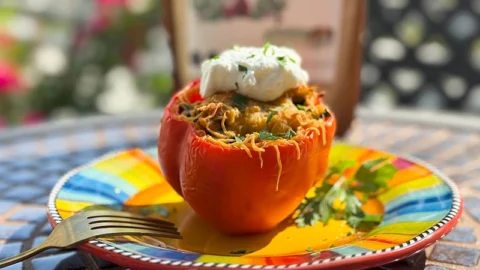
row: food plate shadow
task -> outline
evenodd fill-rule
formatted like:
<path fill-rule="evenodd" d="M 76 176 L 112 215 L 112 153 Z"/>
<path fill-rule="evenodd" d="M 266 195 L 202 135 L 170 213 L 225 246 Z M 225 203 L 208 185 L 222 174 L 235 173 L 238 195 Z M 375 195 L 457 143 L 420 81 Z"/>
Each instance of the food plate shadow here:
<path fill-rule="evenodd" d="M 277 234 L 292 225 L 292 221 L 287 219 L 271 231 L 265 233 L 239 236 L 231 236 L 223 234 L 219 232 L 203 221 L 184 201 L 180 203 L 145 205 L 136 206 L 117 204 L 94 205 L 83 208 L 82 211 L 86 211 L 108 209 L 127 212 L 169 221 L 175 224 L 183 239 L 170 239 L 147 236 L 133 236 L 115 237 L 115 242 L 120 242 L 133 244 L 138 243 L 147 244 L 155 247 L 159 247 L 186 252 L 203 253 L 207 253 L 213 255 L 242 256 L 253 253 L 267 246 Z M 101 240 L 110 242 L 108 238 L 102 238 Z"/>

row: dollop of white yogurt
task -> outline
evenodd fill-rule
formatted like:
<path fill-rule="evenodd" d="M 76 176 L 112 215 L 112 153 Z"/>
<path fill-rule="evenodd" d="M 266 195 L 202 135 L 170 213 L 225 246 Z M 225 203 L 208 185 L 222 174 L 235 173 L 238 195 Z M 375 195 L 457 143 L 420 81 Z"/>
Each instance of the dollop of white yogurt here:
<path fill-rule="evenodd" d="M 309 78 L 308 73 L 301 66 L 301 58 L 293 49 L 266 44 L 264 47 L 235 47 L 232 49 L 224 51 L 220 55 L 202 63 L 201 70 L 202 75 L 201 79 L 200 92 L 201 96 L 205 98 L 219 92 L 235 91 L 240 94 L 259 101 L 271 101 L 276 99 L 288 90 L 308 83 Z"/>

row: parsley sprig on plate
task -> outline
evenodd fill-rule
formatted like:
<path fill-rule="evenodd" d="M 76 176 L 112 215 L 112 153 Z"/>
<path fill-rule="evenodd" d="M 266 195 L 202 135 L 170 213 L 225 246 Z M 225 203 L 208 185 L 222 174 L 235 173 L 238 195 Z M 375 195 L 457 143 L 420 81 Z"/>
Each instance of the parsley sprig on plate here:
<path fill-rule="evenodd" d="M 376 196 L 378 192 L 387 186 L 389 180 L 393 178 L 397 170 L 394 166 L 386 162 L 386 158 L 381 158 L 364 162 L 358 169 L 352 178 L 348 178 L 344 176 L 344 172 L 355 165 L 356 161 L 346 160 L 338 163 L 330 167 L 324 180 L 321 186 L 315 189 L 315 196 L 304 199 L 301 205 L 297 209 L 295 221 L 298 227 L 312 226 L 319 222 L 327 224 L 330 219 L 343 219 L 353 228 L 357 228 L 363 226 L 373 226 L 379 223 L 382 219 L 382 215 L 373 215 L 365 213 L 362 209 L 362 205 L 371 197 Z M 333 185 L 331 179 L 335 176 L 341 176 Z"/>

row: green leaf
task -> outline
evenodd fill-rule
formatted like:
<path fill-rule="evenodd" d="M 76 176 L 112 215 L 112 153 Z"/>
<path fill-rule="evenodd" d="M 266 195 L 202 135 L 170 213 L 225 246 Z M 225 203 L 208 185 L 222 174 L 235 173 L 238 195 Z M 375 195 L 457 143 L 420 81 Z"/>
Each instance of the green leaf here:
<path fill-rule="evenodd" d="M 364 162 L 358 170 L 355 175 L 355 179 L 357 180 L 357 186 L 354 187 L 355 190 L 367 193 L 369 194 L 377 192 L 381 188 L 387 187 L 387 181 L 393 178 L 393 177 L 397 171 L 397 168 L 391 164 L 380 165 L 388 159 L 384 158 L 378 158 L 380 159 L 371 160 Z"/>
<path fill-rule="evenodd" d="M 343 160 L 329 167 L 329 174 L 343 174 L 345 170 L 357 164 L 357 162 L 353 160 Z"/>
<path fill-rule="evenodd" d="M 238 108 L 243 109 L 246 105 L 248 102 L 248 98 L 242 95 L 238 94 L 234 94 L 232 98 L 232 105 Z"/>
<path fill-rule="evenodd" d="M 236 136 L 234 137 L 236 142 L 241 143 L 245 140 L 245 136 L 240 136 L 238 137 Z"/>
<path fill-rule="evenodd" d="M 219 59 L 219 56 L 217 55 L 214 56 L 210 59 L 214 60 Z"/>
<path fill-rule="evenodd" d="M 266 42 L 263 47 L 263 53 L 265 56 L 268 50 L 271 46 L 271 43 L 270 42 Z"/>
<path fill-rule="evenodd" d="M 247 67 L 246 67 L 242 65 L 238 65 L 238 70 L 241 72 L 248 72 L 248 71 Z"/>
<path fill-rule="evenodd" d="M 318 208 L 321 217 L 321 221 L 326 225 L 332 216 L 334 211 L 334 209 L 324 200 L 319 206 L 319 210 Z"/>
<path fill-rule="evenodd" d="M 354 215 L 358 215 L 363 214 L 362 205 L 361 201 L 353 194 L 352 193 L 348 193 L 345 199 L 346 206 L 345 211 L 347 214 L 348 215 L 350 214 Z"/>
<path fill-rule="evenodd" d="M 270 112 L 267 118 L 266 122 L 267 126 L 268 124 L 272 119 L 274 116 L 275 114 L 276 116 L 277 112 Z"/>
<path fill-rule="evenodd" d="M 286 63 L 287 63 L 286 60 L 285 56 L 279 56 L 281 57 L 277 57 L 277 60 L 282 67 L 285 67 Z"/>
<path fill-rule="evenodd" d="M 276 140 L 280 138 L 269 132 L 261 131 L 259 134 L 258 139 L 263 140 Z"/>
<path fill-rule="evenodd" d="M 296 106 L 298 110 L 305 110 L 306 108 L 304 105 L 298 104 Z"/>
<path fill-rule="evenodd" d="M 248 57 L 246 58 L 249 59 L 255 57 L 255 56 L 256 55 L 252 54 Z"/>
<path fill-rule="evenodd" d="M 352 215 L 347 217 L 347 222 L 350 227 L 355 228 L 359 227 L 361 225 L 363 218 L 364 217 Z"/>
<path fill-rule="evenodd" d="M 313 248 L 311 247 L 307 247 L 306 251 L 310 253 L 314 252 Z"/>
<path fill-rule="evenodd" d="M 290 57 L 289 56 L 289 59 L 292 63 L 296 63 L 296 60 Z"/>
<path fill-rule="evenodd" d="M 382 219 L 382 215 L 373 215 L 367 214 L 363 211 L 362 206 L 367 200 L 360 200 L 359 198 L 368 198 L 370 190 L 376 191 L 390 180 L 394 175 L 397 169 L 392 164 L 383 164 L 387 159 L 378 159 L 364 162 L 357 171 L 355 175 L 360 178 L 347 179 L 345 176 L 340 177 L 333 185 L 329 180 L 333 175 L 338 174 L 343 175 L 345 170 L 354 166 L 357 162 L 350 160 L 344 160 L 330 167 L 328 172 L 321 186 L 315 189 L 315 195 L 304 199 L 295 213 L 298 213 L 295 222 L 299 227 L 312 226 L 321 221 L 326 225 L 331 218 L 337 219 L 346 220 L 349 226 L 359 231 L 367 231 L 375 227 Z M 345 203 L 345 208 L 334 208 L 334 204 L 338 201 Z M 360 191 L 359 197 L 353 191 Z M 366 188 L 367 192 L 363 191 Z"/>
<path fill-rule="evenodd" d="M 296 132 L 292 129 L 290 128 L 285 134 L 284 138 L 289 139 L 290 139 L 295 136 L 296 136 Z"/>
<path fill-rule="evenodd" d="M 363 222 L 367 222 L 380 223 L 382 221 L 383 217 L 383 215 L 379 214 L 366 214 L 363 219 Z"/>

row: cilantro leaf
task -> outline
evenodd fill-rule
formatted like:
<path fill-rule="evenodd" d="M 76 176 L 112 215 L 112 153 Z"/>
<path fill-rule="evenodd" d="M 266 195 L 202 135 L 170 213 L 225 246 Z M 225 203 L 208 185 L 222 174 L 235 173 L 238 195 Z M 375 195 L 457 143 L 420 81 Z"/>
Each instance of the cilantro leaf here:
<path fill-rule="evenodd" d="M 366 214 L 363 220 L 365 222 L 372 222 L 376 223 L 381 222 L 381 221 L 383 217 L 382 215 L 378 214 Z"/>
<path fill-rule="evenodd" d="M 285 107 L 280 106 L 270 109 L 271 112 L 269 114 L 267 118 L 266 124 L 268 124 L 277 113 L 285 109 Z"/>
<path fill-rule="evenodd" d="M 238 70 L 241 72 L 248 72 L 248 71 L 247 67 L 246 67 L 242 65 L 238 65 Z"/>
<path fill-rule="evenodd" d="M 295 136 L 296 136 L 296 132 L 292 129 L 291 128 L 285 133 L 284 138 L 289 139 L 290 139 Z"/>
<path fill-rule="evenodd" d="M 381 163 L 385 162 L 387 158 L 378 159 L 367 161 L 362 164 L 354 176 L 357 181 L 357 185 L 355 186 L 355 190 L 363 192 L 367 194 L 371 194 L 376 192 L 380 189 L 387 187 L 387 181 L 393 178 L 398 169 L 391 164 L 386 164 L 380 167 Z"/>
<path fill-rule="evenodd" d="M 214 56 L 210 59 L 214 60 L 219 59 L 219 56 L 217 55 Z"/>
<path fill-rule="evenodd" d="M 292 63 L 296 63 L 296 60 L 290 57 L 289 56 L 289 59 Z"/>
<path fill-rule="evenodd" d="M 246 58 L 249 59 L 255 57 L 255 56 L 256 55 L 252 54 L 248 57 Z"/>
<path fill-rule="evenodd" d="M 298 104 L 296 106 L 298 110 L 305 110 L 306 108 L 304 105 Z"/>
<path fill-rule="evenodd" d="M 335 174 L 343 174 L 345 170 L 355 165 L 356 163 L 356 161 L 352 160 L 343 160 L 338 163 L 333 165 L 334 166 L 329 167 L 327 177 L 332 175 Z"/>
<path fill-rule="evenodd" d="M 359 227 L 361 224 L 363 220 L 363 216 L 357 215 L 351 215 L 347 216 L 347 222 L 350 227 L 355 228 Z"/>
<path fill-rule="evenodd" d="M 304 199 L 297 209 L 296 214 L 295 222 L 299 227 L 312 226 L 321 221 L 326 225 L 331 218 L 346 220 L 349 226 L 358 230 L 367 230 L 372 228 L 382 221 L 383 215 L 377 215 L 367 214 L 363 211 L 362 206 L 372 194 L 375 194 L 383 188 L 387 186 L 387 182 L 392 179 L 397 170 L 392 164 L 386 163 L 386 158 L 365 161 L 358 169 L 353 178 L 348 178 L 343 175 L 346 169 L 350 168 L 356 164 L 356 161 L 345 160 L 331 166 L 321 186 L 315 189 L 315 195 Z M 342 176 L 332 185 L 330 178 L 335 175 Z"/>
<path fill-rule="evenodd" d="M 277 113 L 275 112 L 270 112 L 267 118 L 266 122 L 267 126 L 269 123 L 275 115 Z"/>
<path fill-rule="evenodd" d="M 263 47 L 263 53 L 265 56 L 268 50 L 271 46 L 271 43 L 270 42 L 266 42 Z"/>
<path fill-rule="evenodd" d="M 235 138 L 234 136 L 235 142 L 241 143 L 245 140 L 245 136 L 237 136 L 239 137 L 235 136 Z"/>
<path fill-rule="evenodd" d="M 246 105 L 248 102 L 248 98 L 242 95 L 238 94 L 234 94 L 232 98 L 232 105 L 240 109 L 243 109 Z"/>
<path fill-rule="evenodd" d="M 311 247 L 307 247 L 306 251 L 310 253 L 314 252 L 313 248 Z"/>
<path fill-rule="evenodd" d="M 279 62 L 280 66 L 285 67 L 286 63 L 287 63 L 286 60 L 285 56 L 279 56 L 281 57 L 277 57 L 277 61 Z"/>
<path fill-rule="evenodd" d="M 279 139 L 279 137 L 269 132 L 262 131 L 260 132 L 259 133 L 258 139 L 263 140 L 275 140 Z"/>

